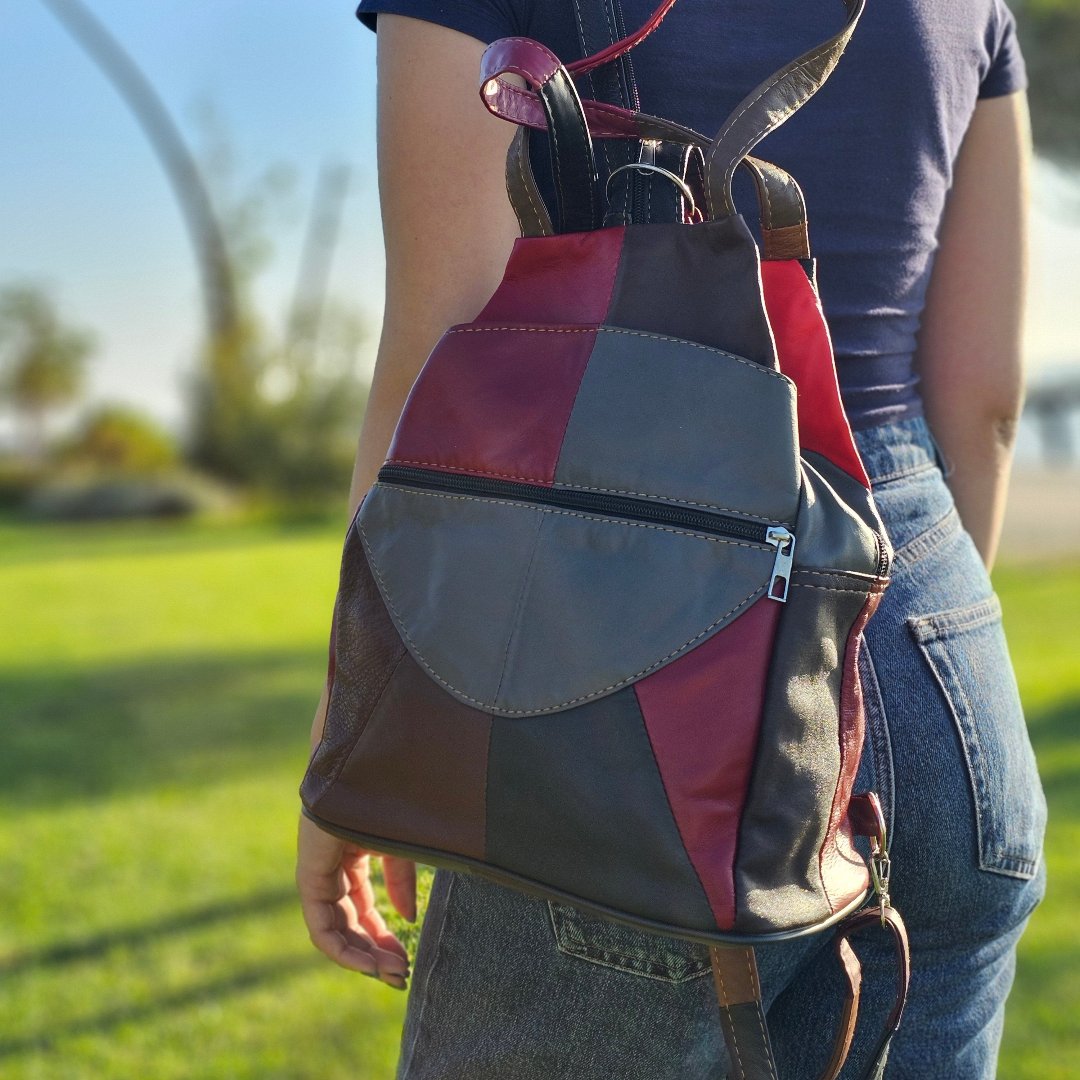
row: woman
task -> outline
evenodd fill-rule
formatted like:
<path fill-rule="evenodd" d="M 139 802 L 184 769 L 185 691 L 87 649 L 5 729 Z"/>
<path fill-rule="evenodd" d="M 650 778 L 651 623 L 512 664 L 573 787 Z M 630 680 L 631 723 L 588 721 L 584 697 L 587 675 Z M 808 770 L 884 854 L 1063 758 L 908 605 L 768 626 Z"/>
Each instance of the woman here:
<path fill-rule="evenodd" d="M 843 397 L 896 554 L 892 583 L 868 628 L 863 671 L 869 732 L 856 787 L 880 792 L 892 836 L 893 898 L 912 932 L 913 972 L 908 1008 L 885 1073 L 888 1078 L 992 1078 L 1018 938 L 1045 885 L 1041 856 L 1045 810 L 988 573 L 997 546 L 1022 387 L 1020 344 L 1028 141 L 1023 65 L 1011 16 L 1000 0 L 872 0 L 837 71 L 816 99 L 763 145 L 760 153 L 795 175 L 806 193 L 823 303 L 833 336 Z M 464 875 L 439 870 L 424 924 L 397 1074 L 402 1078 L 701 1077 L 722 1075 L 724 1053 L 705 949 L 625 928 Z M 473 318 L 495 288 L 518 228 L 503 190 L 503 160 L 514 128 L 487 115 L 475 91 L 484 42 L 518 33 L 542 40 L 567 61 L 581 55 L 580 8 L 603 0 L 363 0 L 359 13 L 379 30 L 379 168 L 387 259 L 387 300 L 382 339 L 350 495 L 353 509 L 373 481 L 414 376 L 445 327 Z M 684 1 L 632 58 L 644 109 L 712 133 L 750 86 L 834 30 L 841 11 L 775 0 Z M 302 821 L 297 879 L 313 942 L 338 963 L 404 988 L 409 960 L 373 905 L 366 856 Z M 824 1063 L 841 996 L 826 934 L 758 950 L 763 989 L 781 1077 L 815 1077 Z M 845 1076 L 861 1076 L 891 994 L 891 959 L 867 941 L 862 1020 Z M 415 919 L 415 871 L 405 859 L 382 859 L 391 901 L 403 916 Z M 626 27 L 642 24 L 654 0 L 622 0 Z M 312 731 L 317 741 L 326 707 L 325 692 Z"/>

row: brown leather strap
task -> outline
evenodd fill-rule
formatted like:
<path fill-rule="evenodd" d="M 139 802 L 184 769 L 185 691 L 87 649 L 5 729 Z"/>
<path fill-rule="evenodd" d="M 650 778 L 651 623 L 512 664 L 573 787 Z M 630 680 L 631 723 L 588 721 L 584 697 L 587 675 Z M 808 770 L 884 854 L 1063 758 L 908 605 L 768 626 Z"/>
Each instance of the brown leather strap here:
<path fill-rule="evenodd" d="M 554 232 L 549 212 L 540 192 L 531 165 L 529 153 L 529 128 L 519 127 L 508 151 L 506 163 L 506 186 L 509 199 L 517 217 L 522 236 L 551 236 Z"/>
<path fill-rule="evenodd" d="M 818 91 L 833 71 L 854 31 L 865 5 L 865 0 L 844 0 L 848 15 L 843 29 L 822 44 L 799 57 L 772 75 L 748 94 L 732 113 L 715 139 L 707 156 L 708 181 L 707 192 L 710 216 L 722 216 L 735 213 L 731 195 L 731 183 L 736 165 L 762 138 L 780 126 Z"/>
<path fill-rule="evenodd" d="M 862 1080 L 874 1080 L 879 1077 L 884 1067 L 892 1039 L 900 1025 L 910 982 L 910 948 L 906 928 L 900 914 L 891 907 L 877 906 L 861 910 L 843 921 L 837 931 L 838 939 L 848 940 L 855 935 L 880 926 L 890 932 L 894 947 L 897 964 L 896 992 L 894 1004 Z"/>
<path fill-rule="evenodd" d="M 730 1066 L 727 1080 L 778 1080 L 762 1002 L 760 985 L 753 948 L 746 946 L 711 946 L 709 952 Z M 844 920 L 835 931 L 834 948 L 846 980 L 845 997 L 839 1024 L 829 1059 L 819 1080 L 837 1080 L 850 1052 L 857 1024 L 862 978 L 861 965 L 850 941 L 852 937 L 874 927 L 883 927 L 891 933 L 897 957 L 897 982 L 895 1003 L 863 1078 L 869 1080 L 879 1075 L 884 1066 L 891 1040 L 900 1023 L 910 978 L 910 958 L 907 934 L 900 914 L 890 907 L 874 907 L 862 910 Z"/>

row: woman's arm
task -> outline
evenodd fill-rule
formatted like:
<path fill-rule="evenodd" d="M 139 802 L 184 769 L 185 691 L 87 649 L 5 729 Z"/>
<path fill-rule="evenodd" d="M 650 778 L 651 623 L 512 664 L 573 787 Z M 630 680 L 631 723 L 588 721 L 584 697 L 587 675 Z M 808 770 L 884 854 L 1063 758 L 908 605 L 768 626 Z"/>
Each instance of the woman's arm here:
<path fill-rule="evenodd" d="M 504 161 L 515 128 L 489 115 L 478 95 L 481 42 L 455 31 L 411 18 L 382 14 L 378 21 L 378 171 L 387 270 L 384 321 L 349 494 L 349 520 L 384 460 L 408 391 L 432 347 L 448 326 L 474 318 L 497 286 L 518 228 L 504 188 Z M 297 884 L 312 943 L 337 963 L 403 987 L 408 956 L 375 907 L 369 879 L 368 854 L 325 833 L 301 817 L 298 845 Z M 384 877 L 391 902 L 405 918 L 416 919 L 415 866 L 410 860 L 383 856 Z M 324 686 L 312 727 L 312 748 L 318 744 L 325 719 L 328 692 Z"/>
<path fill-rule="evenodd" d="M 940 244 L 929 286 L 916 357 L 927 419 L 951 469 L 948 479 L 960 517 L 988 568 L 993 564 L 1002 522 L 1017 424 L 1023 401 L 1022 320 L 1026 275 L 1026 241 L 1030 139 L 1026 95 L 1018 93 L 979 101 L 960 151 L 940 233 Z"/>

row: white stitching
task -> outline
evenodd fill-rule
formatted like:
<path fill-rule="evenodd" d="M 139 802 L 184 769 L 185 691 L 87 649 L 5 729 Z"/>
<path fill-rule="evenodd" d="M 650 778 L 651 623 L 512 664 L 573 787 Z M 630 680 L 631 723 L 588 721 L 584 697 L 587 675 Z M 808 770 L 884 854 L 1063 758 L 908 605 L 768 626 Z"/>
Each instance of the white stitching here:
<path fill-rule="evenodd" d="M 474 326 L 458 327 L 447 331 L 447 336 L 458 333 L 501 331 L 545 332 L 550 333 L 596 333 L 619 334 L 675 343 L 717 355 L 724 356 L 755 371 L 776 379 L 786 384 L 790 384 L 791 380 L 781 373 L 726 351 L 680 338 L 606 326 L 578 328 L 559 328 L 506 325 L 492 326 Z"/>
<path fill-rule="evenodd" d="M 736 1024 L 729 1016 L 729 1031 L 739 1073 L 740 1080 L 744 1080 L 746 1074 L 742 1064 L 736 1036 Z M 725 1009 L 731 1008 L 718 960 L 714 969 L 720 987 Z"/>
<path fill-rule="evenodd" d="M 552 229 L 549 222 L 545 222 L 545 216 L 542 217 L 525 174 L 525 161 L 528 130 L 522 127 L 521 147 L 516 156 L 521 182 L 531 208 L 535 216 L 536 232 L 541 235 L 552 235 Z"/>

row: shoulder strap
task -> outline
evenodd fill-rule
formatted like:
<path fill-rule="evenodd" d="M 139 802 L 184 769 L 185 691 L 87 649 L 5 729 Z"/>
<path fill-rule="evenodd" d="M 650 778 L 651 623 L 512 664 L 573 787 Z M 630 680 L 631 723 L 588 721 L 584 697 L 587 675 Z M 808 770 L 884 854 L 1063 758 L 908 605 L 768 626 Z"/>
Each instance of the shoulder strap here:
<path fill-rule="evenodd" d="M 731 197 L 731 180 L 736 167 L 758 142 L 788 119 L 817 92 L 831 74 L 850 39 L 865 6 L 865 0 L 844 0 L 848 16 L 842 29 L 813 50 L 808 51 L 765 80 L 741 102 L 712 141 L 674 122 L 590 99 L 580 103 L 587 133 L 595 137 L 645 139 L 682 142 L 707 147 L 707 204 L 711 217 L 735 213 Z M 666 0 L 639 30 L 590 58 L 564 67 L 547 48 L 525 38 L 507 38 L 493 43 L 484 53 L 481 66 L 481 96 L 487 108 L 499 117 L 532 127 L 547 127 L 550 110 L 541 100 L 546 85 L 583 72 L 629 51 L 652 32 L 674 4 L 674 0 Z M 527 84 L 525 89 L 504 81 L 507 73 L 520 75 Z"/>

